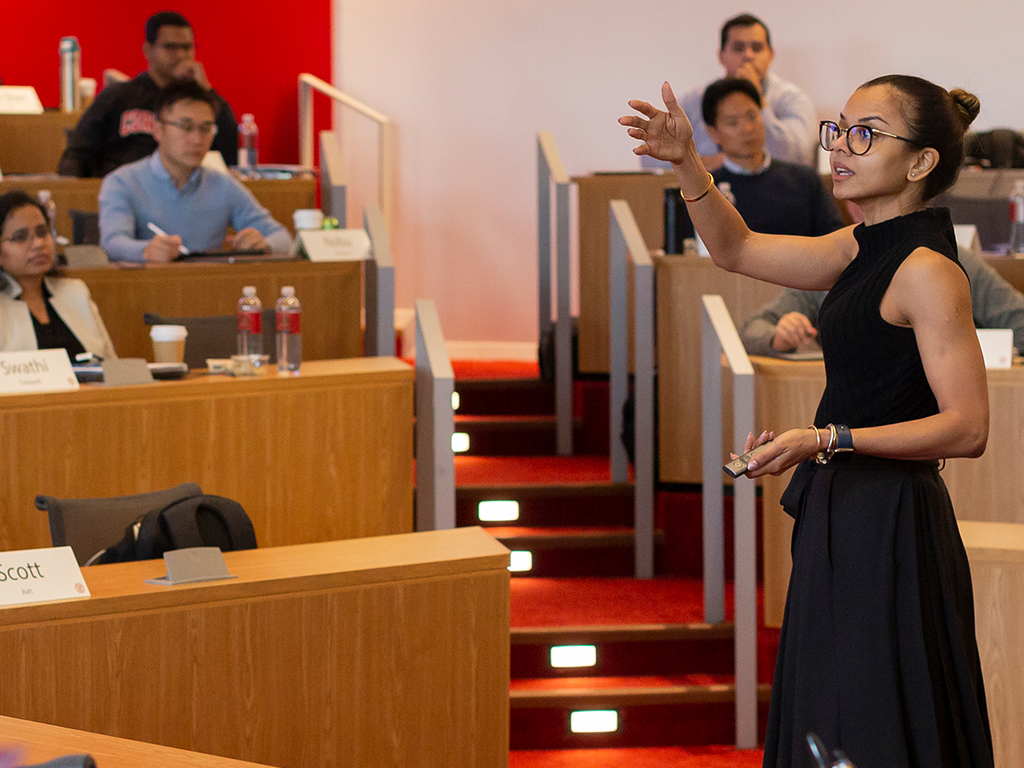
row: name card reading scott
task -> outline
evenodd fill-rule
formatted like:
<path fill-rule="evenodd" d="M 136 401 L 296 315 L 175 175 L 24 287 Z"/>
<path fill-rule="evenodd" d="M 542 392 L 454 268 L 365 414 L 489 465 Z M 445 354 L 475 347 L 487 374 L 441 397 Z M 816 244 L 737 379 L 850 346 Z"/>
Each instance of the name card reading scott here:
<path fill-rule="evenodd" d="M 16 605 L 90 597 L 89 591 L 71 547 L 61 547 L 4 552 L 0 553 L 0 606 Z"/>
<path fill-rule="evenodd" d="M 313 262 L 339 261 L 363 261 L 368 258 L 371 248 L 371 240 L 364 229 L 334 229 L 332 230 L 302 230 L 298 233 L 296 247 L 299 252 L 304 254 Z"/>
<path fill-rule="evenodd" d="M 0 353 L 0 394 L 7 394 L 77 390 L 79 385 L 66 350 L 62 349 L 28 351 Z"/>

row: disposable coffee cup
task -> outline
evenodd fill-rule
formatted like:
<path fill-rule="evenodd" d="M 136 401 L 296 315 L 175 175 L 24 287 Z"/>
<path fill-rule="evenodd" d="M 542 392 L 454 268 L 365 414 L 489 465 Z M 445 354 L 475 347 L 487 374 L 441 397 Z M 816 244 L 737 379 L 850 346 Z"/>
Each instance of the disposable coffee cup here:
<path fill-rule="evenodd" d="M 321 228 L 324 216 L 322 211 L 318 209 L 299 209 L 294 211 L 293 216 L 293 223 L 296 231 L 305 230 L 317 230 Z"/>
<path fill-rule="evenodd" d="M 161 363 L 180 363 L 184 361 L 185 343 L 187 335 L 187 328 L 182 325 L 153 325 L 150 334 L 153 345 L 154 362 Z"/>

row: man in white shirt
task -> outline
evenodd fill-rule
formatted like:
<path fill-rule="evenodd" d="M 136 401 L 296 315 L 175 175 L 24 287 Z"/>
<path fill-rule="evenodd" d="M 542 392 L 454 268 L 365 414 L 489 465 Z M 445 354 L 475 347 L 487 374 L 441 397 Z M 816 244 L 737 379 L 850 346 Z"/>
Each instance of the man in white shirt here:
<path fill-rule="evenodd" d="M 718 58 L 728 77 L 746 78 L 756 87 L 761 96 L 767 151 L 777 160 L 816 167 L 816 160 L 818 127 L 815 110 L 809 97 L 795 85 L 769 71 L 774 56 L 769 31 L 761 20 L 751 14 L 742 14 L 726 21 L 721 30 Z M 678 101 L 693 125 L 696 146 L 708 170 L 713 171 L 722 165 L 722 155 L 719 147 L 709 135 L 701 115 L 701 104 L 706 85 L 687 93 Z M 665 165 L 657 160 L 649 165 Z"/>

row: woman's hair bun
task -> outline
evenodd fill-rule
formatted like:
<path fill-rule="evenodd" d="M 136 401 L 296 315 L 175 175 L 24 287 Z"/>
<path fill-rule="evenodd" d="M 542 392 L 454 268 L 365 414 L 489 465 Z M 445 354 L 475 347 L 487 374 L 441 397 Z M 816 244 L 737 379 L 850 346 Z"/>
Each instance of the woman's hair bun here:
<path fill-rule="evenodd" d="M 965 129 L 971 124 L 978 115 L 980 111 L 980 100 L 973 94 L 963 89 L 953 88 L 949 93 L 953 101 L 957 106 L 963 120 L 963 124 Z"/>

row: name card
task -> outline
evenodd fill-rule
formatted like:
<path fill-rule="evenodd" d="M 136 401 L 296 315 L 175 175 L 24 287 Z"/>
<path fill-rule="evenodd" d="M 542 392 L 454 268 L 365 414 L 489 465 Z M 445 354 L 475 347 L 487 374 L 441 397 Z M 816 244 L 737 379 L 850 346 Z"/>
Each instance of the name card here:
<path fill-rule="evenodd" d="M 0 394 L 9 394 L 77 390 L 79 385 L 66 350 L 62 348 L 56 349 L 0 353 Z"/>
<path fill-rule="evenodd" d="M 61 547 L 4 552 L 0 553 L 0 605 L 5 606 L 81 598 L 91 596 L 71 547 Z"/>
<path fill-rule="evenodd" d="M 45 111 L 33 86 L 0 86 L 0 114 L 41 114 Z"/>
<path fill-rule="evenodd" d="M 371 240 L 364 229 L 331 229 L 329 230 L 300 230 L 297 236 L 296 245 L 297 252 L 305 255 L 313 262 L 340 261 L 363 261 L 368 258 L 371 248 Z"/>
<path fill-rule="evenodd" d="M 965 224 L 954 224 L 954 232 L 959 254 L 966 252 L 978 258 L 982 257 L 981 256 L 982 249 L 977 228 L 975 225 Z"/>

